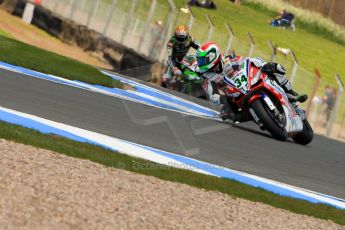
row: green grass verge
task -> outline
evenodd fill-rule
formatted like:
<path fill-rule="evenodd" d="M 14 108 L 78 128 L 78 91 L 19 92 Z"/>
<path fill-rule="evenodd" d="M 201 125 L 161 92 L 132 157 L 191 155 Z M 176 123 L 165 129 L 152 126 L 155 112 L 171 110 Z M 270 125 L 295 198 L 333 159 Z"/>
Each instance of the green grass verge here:
<path fill-rule="evenodd" d="M 10 38 L 13 37 L 8 33 L 7 32 L 0 29 L 0 36 L 2 36 Z"/>
<path fill-rule="evenodd" d="M 218 191 L 236 197 L 247 199 L 252 201 L 261 202 L 276 207 L 288 210 L 296 213 L 309 215 L 314 217 L 333 221 L 338 224 L 345 225 L 345 211 L 337 209 L 327 205 L 319 204 L 313 204 L 306 201 L 294 199 L 277 195 L 258 188 L 251 187 L 235 181 L 226 179 L 222 179 L 193 172 L 161 165 L 144 160 L 131 157 L 121 154 L 93 145 L 77 142 L 54 135 L 46 135 L 30 129 L 15 125 L 9 124 L 4 122 L 0 122 L 0 138 L 1 138 L 50 150 L 69 156 L 93 161 L 109 167 L 119 168 L 142 174 L 156 177 L 161 179 L 185 184 L 212 191 Z"/>
<path fill-rule="evenodd" d="M 121 88 L 122 84 L 118 81 L 112 79 L 112 78 L 101 73 L 96 68 L 67 57 L 62 56 L 36 47 L 32 46 L 10 38 L 0 35 L 0 61 L 23 67 L 45 73 L 54 75 L 72 80 L 77 80 L 93 84 L 101 85 L 109 87 L 116 87 Z"/>

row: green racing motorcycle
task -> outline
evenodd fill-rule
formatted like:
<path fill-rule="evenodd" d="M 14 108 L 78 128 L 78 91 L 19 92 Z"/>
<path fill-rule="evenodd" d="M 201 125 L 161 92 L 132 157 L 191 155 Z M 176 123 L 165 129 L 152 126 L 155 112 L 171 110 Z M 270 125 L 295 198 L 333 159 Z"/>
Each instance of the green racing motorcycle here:
<path fill-rule="evenodd" d="M 197 58 L 193 55 L 186 55 L 181 62 L 181 65 L 182 75 L 178 76 L 174 76 L 172 80 L 168 82 L 164 82 L 166 88 L 174 89 L 175 90 L 192 96 L 204 99 L 206 99 L 206 95 L 203 89 L 202 88 L 202 83 L 203 79 L 199 76 L 198 71 L 198 67 L 196 59 Z"/>

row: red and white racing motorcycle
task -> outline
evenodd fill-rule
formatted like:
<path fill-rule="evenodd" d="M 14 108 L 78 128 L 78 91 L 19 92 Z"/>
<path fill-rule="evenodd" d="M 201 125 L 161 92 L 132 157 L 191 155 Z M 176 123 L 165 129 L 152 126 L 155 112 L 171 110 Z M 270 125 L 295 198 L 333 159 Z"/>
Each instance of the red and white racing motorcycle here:
<path fill-rule="evenodd" d="M 289 136 L 297 143 L 305 145 L 311 142 L 313 138 L 313 131 L 306 118 L 305 111 L 299 108 L 296 102 L 290 102 L 284 90 L 271 78 L 265 73 L 261 72 L 260 68 L 252 65 L 249 59 L 246 59 L 236 72 L 230 77 L 228 76 L 223 78 L 226 84 L 223 92 L 227 95 L 227 99 L 230 103 L 232 110 L 236 113 L 243 113 L 243 121 L 247 121 L 252 120 L 262 128 L 268 130 L 274 138 L 285 141 Z"/>

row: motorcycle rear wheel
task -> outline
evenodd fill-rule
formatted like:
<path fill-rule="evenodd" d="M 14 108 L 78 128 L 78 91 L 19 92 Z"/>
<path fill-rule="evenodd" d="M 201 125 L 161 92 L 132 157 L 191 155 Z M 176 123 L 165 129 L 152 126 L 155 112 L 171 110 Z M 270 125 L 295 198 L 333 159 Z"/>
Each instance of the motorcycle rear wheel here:
<path fill-rule="evenodd" d="M 262 123 L 268 132 L 270 132 L 273 137 L 278 140 L 284 141 L 287 139 L 288 135 L 285 129 L 285 128 L 279 126 L 272 116 L 274 115 L 269 113 L 271 112 L 264 106 L 262 101 L 258 99 L 254 101 L 251 105 L 251 106 Z"/>

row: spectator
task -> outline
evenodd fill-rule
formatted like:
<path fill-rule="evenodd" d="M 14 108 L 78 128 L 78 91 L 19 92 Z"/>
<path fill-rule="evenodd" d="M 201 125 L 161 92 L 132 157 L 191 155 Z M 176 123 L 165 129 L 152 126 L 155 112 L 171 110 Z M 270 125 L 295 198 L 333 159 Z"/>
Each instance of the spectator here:
<path fill-rule="evenodd" d="M 193 6 L 201 7 L 209 9 L 216 9 L 216 5 L 214 4 L 213 0 L 204 0 L 200 2 L 199 0 L 190 0 L 188 3 L 188 5 Z"/>
<path fill-rule="evenodd" d="M 204 3 L 203 7 L 205 8 L 212 9 L 216 9 L 216 6 L 212 0 L 208 0 Z"/>
<path fill-rule="evenodd" d="M 202 4 L 197 0 L 190 0 L 188 3 L 189 6 L 193 6 L 202 7 Z"/>
<path fill-rule="evenodd" d="M 273 26 L 286 27 L 290 27 L 292 24 L 293 18 L 294 20 L 294 16 L 293 14 L 288 12 L 288 11 L 284 9 L 285 10 L 280 11 L 280 14 L 275 19 L 271 21 L 271 25 Z"/>

